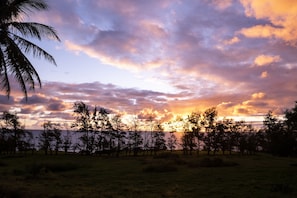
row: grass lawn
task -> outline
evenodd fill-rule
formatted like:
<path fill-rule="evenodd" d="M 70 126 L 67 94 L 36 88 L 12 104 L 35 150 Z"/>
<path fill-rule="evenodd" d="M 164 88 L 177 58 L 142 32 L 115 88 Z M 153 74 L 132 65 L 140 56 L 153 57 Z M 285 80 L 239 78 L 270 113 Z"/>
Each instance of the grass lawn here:
<path fill-rule="evenodd" d="M 72 155 L 47 156 L 38 154 L 24 156 L 0 155 L 0 197 L 87 197 L 126 198 L 187 197 L 254 197 L 297 197 L 297 158 L 282 158 L 261 154 L 250 156 L 227 155 L 223 156 L 212 156 L 200 155 L 186 156 L 174 154 L 165 154 L 158 157 L 147 156 L 131 157 L 103 157 Z"/>

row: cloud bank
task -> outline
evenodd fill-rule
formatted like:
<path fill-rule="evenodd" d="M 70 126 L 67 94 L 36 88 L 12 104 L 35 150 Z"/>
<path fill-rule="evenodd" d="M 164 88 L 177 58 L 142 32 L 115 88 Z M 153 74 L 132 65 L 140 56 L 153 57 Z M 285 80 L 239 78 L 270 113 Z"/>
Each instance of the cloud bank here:
<path fill-rule="evenodd" d="M 98 65 L 103 64 L 141 76 L 151 72 L 153 79 L 162 80 L 175 91 L 154 91 L 154 87 L 150 90 L 123 87 L 119 84 L 106 84 L 98 82 L 92 82 L 76 84 L 69 79 L 69 83 L 53 82 L 47 82 L 43 88 L 32 95 L 27 103 L 17 94 L 8 101 L 1 95 L 1 108 L 19 108 L 21 114 L 29 115 L 35 120 L 52 118 L 70 121 L 73 102 L 82 100 L 90 104 L 105 106 L 110 109 L 135 114 L 140 114 L 150 109 L 165 117 L 169 117 L 177 113 L 184 113 L 199 109 L 216 106 L 223 116 L 246 115 L 262 115 L 269 110 L 274 110 L 279 113 L 293 105 L 297 95 L 297 55 L 296 41 L 297 37 L 297 3 L 290 0 L 277 0 L 273 1 L 265 0 L 227 0 L 197 1 L 193 0 L 183 1 L 175 0 L 153 1 L 138 1 L 128 0 L 118 1 L 96 0 L 84 1 L 80 0 L 72 1 L 49 0 L 51 11 L 35 15 L 33 19 L 55 27 L 60 34 L 63 41 L 61 49 L 74 54 L 83 54 L 98 61 Z"/>

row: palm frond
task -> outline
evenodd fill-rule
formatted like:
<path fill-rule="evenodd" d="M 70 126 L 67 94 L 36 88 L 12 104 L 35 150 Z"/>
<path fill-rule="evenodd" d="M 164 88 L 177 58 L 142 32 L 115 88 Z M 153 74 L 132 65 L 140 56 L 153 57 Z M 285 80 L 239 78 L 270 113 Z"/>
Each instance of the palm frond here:
<path fill-rule="evenodd" d="M 13 39 L 8 38 L 6 41 L 6 45 L 7 47 L 5 51 L 5 53 L 7 57 L 6 63 L 10 73 L 11 73 L 18 82 L 27 100 L 27 83 L 29 86 L 30 91 L 35 89 L 35 82 L 37 82 L 41 88 L 41 81 L 37 72 L 34 68 L 33 66 L 23 53 L 22 51 L 14 41 Z"/>
<path fill-rule="evenodd" d="M 37 72 L 34 67 L 31 63 L 23 53 L 17 44 L 11 40 L 11 46 L 10 46 L 14 52 L 14 57 L 13 55 L 14 60 L 14 64 L 18 64 L 18 66 L 21 72 L 22 72 L 23 78 L 29 85 L 30 83 L 30 89 L 34 89 L 35 82 L 36 80 L 41 88 L 41 81 Z"/>
<path fill-rule="evenodd" d="M 48 7 L 47 3 L 43 0 L 7 0 L 5 1 L 1 0 L 0 8 L 1 14 L 0 13 L 1 18 L 0 20 L 10 21 L 11 20 L 14 18 L 18 18 L 21 14 L 26 14 L 26 16 L 29 12 L 33 12 L 34 10 L 39 11 L 48 9 Z"/>
<path fill-rule="evenodd" d="M 51 55 L 41 48 L 33 43 L 23 38 L 16 35 L 12 35 L 13 40 L 18 44 L 21 49 L 24 50 L 25 53 L 29 53 L 31 52 L 34 57 L 41 57 L 47 60 L 51 63 L 55 65 L 56 65 L 55 59 Z"/>
<path fill-rule="evenodd" d="M 2 52 L 2 48 L 0 51 L 0 88 L 1 90 L 5 90 L 7 96 L 9 97 L 10 95 L 10 85 L 8 75 L 5 59 L 4 53 Z"/>
<path fill-rule="evenodd" d="M 23 36 L 30 36 L 34 38 L 36 38 L 40 40 L 44 37 L 55 40 L 60 41 L 60 40 L 55 30 L 51 27 L 43 24 L 31 22 L 13 22 L 5 24 L 7 25 L 18 31 Z"/>

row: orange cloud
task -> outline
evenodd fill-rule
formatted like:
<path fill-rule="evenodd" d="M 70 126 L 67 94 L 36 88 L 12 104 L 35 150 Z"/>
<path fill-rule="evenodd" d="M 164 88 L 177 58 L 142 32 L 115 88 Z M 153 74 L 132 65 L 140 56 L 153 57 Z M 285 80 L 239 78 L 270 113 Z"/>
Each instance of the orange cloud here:
<path fill-rule="evenodd" d="M 263 78 L 267 78 L 268 77 L 268 73 L 269 72 L 266 71 L 262 72 L 260 77 Z"/>
<path fill-rule="evenodd" d="M 273 25 L 259 25 L 248 28 L 245 28 L 240 31 L 244 36 L 249 37 L 274 38 L 282 39 L 287 42 L 292 44 L 296 44 L 297 40 L 297 32 L 296 34 L 297 27 L 297 23 L 296 19 L 297 15 L 297 5 L 295 1 L 289 0 L 260 0 L 262 1 L 256 0 L 240 0 L 245 9 L 245 14 L 250 17 L 254 17 L 257 19 L 265 19 L 270 21 Z"/>
<path fill-rule="evenodd" d="M 239 42 L 241 40 L 239 38 L 235 36 L 234 38 L 233 36 L 233 38 L 229 40 L 225 40 L 224 43 L 226 45 L 231 45 Z"/>
<path fill-rule="evenodd" d="M 258 66 L 262 66 L 270 64 L 275 62 L 279 62 L 281 60 L 280 56 L 274 56 L 264 55 L 260 55 L 255 58 L 254 63 Z"/>
<path fill-rule="evenodd" d="M 252 94 L 252 99 L 260 99 L 264 98 L 266 94 L 263 92 L 260 92 Z"/>
<path fill-rule="evenodd" d="M 251 95 L 250 99 L 244 101 L 239 104 L 235 105 L 233 111 L 233 115 L 253 115 L 262 114 L 268 111 L 267 108 L 269 108 L 268 101 L 263 99 L 267 98 L 266 97 L 266 93 L 262 92 L 256 92 Z"/>

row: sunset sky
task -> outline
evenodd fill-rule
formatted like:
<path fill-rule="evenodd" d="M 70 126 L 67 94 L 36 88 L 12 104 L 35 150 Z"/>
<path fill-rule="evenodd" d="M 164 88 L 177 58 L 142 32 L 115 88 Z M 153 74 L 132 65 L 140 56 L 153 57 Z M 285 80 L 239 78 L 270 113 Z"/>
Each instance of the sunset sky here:
<path fill-rule="evenodd" d="M 142 116 L 153 114 L 160 119 L 169 120 L 175 115 L 201 111 L 216 106 L 220 116 L 227 116 L 248 121 L 259 120 L 270 110 L 279 115 L 286 109 L 293 107 L 297 98 L 297 1 L 291 0 L 122 0 L 49 0 L 50 11 L 40 12 L 23 18 L 27 21 L 34 21 L 53 26 L 57 31 L 61 39 L 61 43 L 47 40 L 40 42 L 32 40 L 55 57 L 57 66 L 52 65 L 43 60 L 31 59 L 42 80 L 43 88 L 30 92 L 27 103 L 17 86 L 13 88 L 9 101 L 4 92 L 0 92 L 0 110 L 10 110 L 18 114 L 26 128 L 40 128 L 43 122 L 49 120 L 62 123 L 70 123 L 73 118 L 73 102 L 82 101 L 92 106 L 106 107 L 116 113 L 130 114 Z"/>

